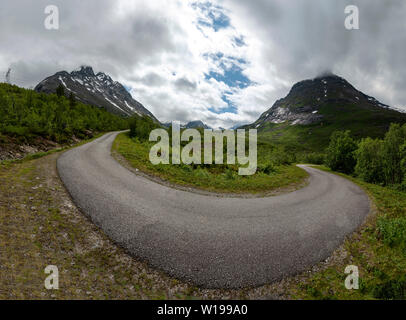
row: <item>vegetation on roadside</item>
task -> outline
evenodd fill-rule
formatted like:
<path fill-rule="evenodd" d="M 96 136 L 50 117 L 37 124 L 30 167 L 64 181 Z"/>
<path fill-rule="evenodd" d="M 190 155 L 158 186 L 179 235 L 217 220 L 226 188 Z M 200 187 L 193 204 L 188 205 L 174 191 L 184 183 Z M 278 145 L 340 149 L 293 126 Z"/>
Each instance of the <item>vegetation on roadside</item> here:
<path fill-rule="evenodd" d="M 332 134 L 328 148 L 326 149 L 325 162 L 328 167 L 318 167 L 324 170 L 332 172 L 339 171 L 341 175 L 361 186 L 369 195 L 373 201 L 376 208 L 376 214 L 370 217 L 361 230 L 353 235 L 344 243 L 345 257 L 331 266 L 316 273 L 302 282 L 299 287 L 293 290 L 296 297 L 312 299 L 406 299 L 406 245 L 406 125 L 392 124 L 383 139 L 364 138 L 357 142 L 349 131 L 337 131 Z M 344 285 L 345 276 L 344 270 L 347 265 L 356 265 L 360 271 L 360 290 L 347 290 Z"/>
<path fill-rule="evenodd" d="M 357 232 L 346 240 L 343 246 L 344 252 L 341 258 L 334 264 L 317 272 L 309 277 L 302 280 L 298 286 L 291 287 L 292 298 L 317 299 L 406 299 L 406 278 L 405 274 L 406 266 L 406 192 L 401 191 L 365 182 L 358 178 L 346 175 L 339 174 L 351 180 L 362 187 L 369 195 L 377 208 L 375 214 L 370 216 L 365 225 Z M 359 290 L 349 290 L 345 288 L 344 281 L 347 276 L 344 272 L 346 265 L 356 265 L 359 269 L 360 275 Z M 318 168 L 331 172 L 329 168 L 323 167 Z"/>
<path fill-rule="evenodd" d="M 58 88 L 58 94 L 51 94 L 49 95 L 25 89 L 12 85 L 0 83 L 0 134 L 7 136 L 17 137 L 24 142 L 32 140 L 35 136 L 40 136 L 60 143 L 64 143 L 68 141 L 74 136 L 80 139 L 88 137 L 90 132 L 103 132 L 116 130 L 120 130 L 128 128 L 128 120 L 112 114 L 103 109 L 83 104 L 75 100 L 73 93 L 67 98 L 60 92 L 64 87 Z"/>
<path fill-rule="evenodd" d="M 260 159 L 257 173 L 251 176 L 242 176 L 238 175 L 238 166 L 225 164 L 221 165 L 187 165 L 183 164 L 175 165 L 163 165 L 165 164 L 153 165 L 149 160 L 149 153 L 153 143 L 146 141 L 141 141 L 136 138 L 130 138 L 128 133 L 121 133 L 116 139 L 113 145 L 113 149 L 123 156 L 133 167 L 152 175 L 176 184 L 204 189 L 210 191 L 241 193 L 257 193 L 266 192 L 296 184 L 300 184 L 307 177 L 307 173 L 298 167 L 290 165 L 289 159 L 282 159 L 281 154 L 276 153 L 274 158 L 269 157 L 266 161 L 264 154 L 261 160 Z"/>
<path fill-rule="evenodd" d="M 136 138 L 141 141 L 144 141 L 149 139 L 150 132 L 155 129 L 161 127 L 150 118 L 146 116 L 139 116 L 135 115 L 130 119 L 129 123 L 130 129 L 129 136 L 132 138 Z"/>
<path fill-rule="evenodd" d="M 151 147 L 156 143 L 148 141 L 150 131 L 157 126 L 148 119 L 137 118 L 130 123 L 131 132 L 119 134 L 113 145 L 113 149 L 121 155 L 134 167 L 148 174 L 182 186 L 194 187 L 210 191 L 238 193 L 267 193 L 286 187 L 291 187 L 301 184 L 308 175 L 304 170 L 292 165 L 295 160 L 294 154 L 285 152 L 284 148 L 261 142 L 258 143 L 258 168 L 256 174 L 249 176 L 242 176 L 238 174 L 239 165 L 224 164 L 220 165 L 208 164 L 194 164 L 190 165 L 180 164 L 164 165 L 166 164 L 153 165 L 148 158 Z M 182 142 L 183 147 L 189 142 Z M 224 142 L 224 154 L 226 152 Z"/>
<path fill-rule="evenodd" d="M 384 139 L 363 138 L 358 144 L 350 135 L 349 131 L 344 132 L 338 131 L 332 135 L 330 144 L 326 151 L 326 165 L 333 170 L 349 174 L 353 174 L 364 181 L 397 188 L 406 192 L 406 125 L 392 124 Z"/>
<path fill-rule="evenodd" d="M 352 173 L 355 167 L 356 161 L 354 153 L 357 148 L 357 144 L 354 140 L 350 135 L 350 131 L 337 131 L 332 134 L 330 139 L 330 143 L 326 151 L 326 156 L 325 161 L 326 165 L 332 169 L 333 171 L 337 171 L 345 173 Z"/>
<path fill-rule="evenodd" d="M 29 154 L 24 157 L 15 159 L 3 160 L 0 161 L 0 165 L 6 166 L 15 163 L 21 163 L 41 158 L 50 155 L 64 151 L 72 148 L 77 147 L 90 142 L 102 136 L 105 133 L 99 133 L 88 139 L 81 140 L 80 142 L 69 146 L 65 146 L 58 148 L 52 149 L 48 151 L 40 152 Z"/>

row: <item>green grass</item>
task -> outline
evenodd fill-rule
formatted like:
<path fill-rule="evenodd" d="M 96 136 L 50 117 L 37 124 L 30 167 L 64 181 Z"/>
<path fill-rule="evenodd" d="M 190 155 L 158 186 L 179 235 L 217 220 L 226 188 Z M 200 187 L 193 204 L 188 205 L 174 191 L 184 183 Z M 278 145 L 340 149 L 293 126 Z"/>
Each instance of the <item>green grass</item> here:
<path fill-rule="evenodd" d="M 136 168 L 146 173 L 176 184 L 184 186 L 189 186 L 210 191 L 238 193 L 263 193 L 290 186 L 300 185 L 308 175 L 304 170 L 292 165 L 284 164 L 290 162 L 283 150 L 275 149 L 268 145 L 259 145 L 258 169 L 257 173 L 251 176 L 242 176 L 238 175 L 238 166 L 234 165 L 162 165 L 152 165 L 149 159 L 149 152 L 153 143 L 147 142 L 141 142 L 137 139 L 131 139 L 127 133 L 123 133 L 118 135 L 113 145 L 113 150 L 116 151 L 126 159 L 132 167 Z"/>
<path fill-rule="evenodd" d="M 373 200 L 375 208 L 375 214 L 370 216 L 365 225 L 345 242 L 343 247 L 346 253 L 345 257 L 327 268 L 314 274 L 291 290 L 295 298 L 314 299 L 406 299 L 406 193 L 389 188 L 367 183 L 352 177 L 341 174 L 340 175 L 351 180 L 363 188 Z M 357 265 L 360 272 L 360 290 L 347 290 L 344 285 L 345 275 L 344 270 L 347 265 Z M 327 171 L 331 171 L 323 167 L 317 167 Z"/>

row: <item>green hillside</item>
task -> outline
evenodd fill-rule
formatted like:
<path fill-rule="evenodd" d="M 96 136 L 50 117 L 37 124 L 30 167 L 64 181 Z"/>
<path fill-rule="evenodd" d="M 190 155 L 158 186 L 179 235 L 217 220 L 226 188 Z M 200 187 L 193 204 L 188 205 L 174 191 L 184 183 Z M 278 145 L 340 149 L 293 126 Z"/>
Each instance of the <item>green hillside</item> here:
<path fill-rule="evenodd" d="M 332 104 L 331 105 L 325 104 L 319 110 L 319 114 L 323 115 L 324 119 L 318 123 L 307 125 L 291 125 L 291 121 L 279 124 L 267 123 L 258 129 L 259 136 L 262 140 L 278 144 L 282 144 L 291 151 L 319 152 L 324 150 L 327 146 L 331 135 L 334 131 L 341 130 L 351 130 L 352 134 L 357 140 L 368 136 L 374 138 L 382 138 L 388 130 L 391 123 L 406 123 L 406 114 L 400 113 L 396 111 L 377 107 L 373 109 L 361 108 L 357 105 L 348 104 L 344 105 Z"/>
<path fill-rule="evenodd" d="M 246 127 L 251 128 L 257 128 L 263 141 L 282 144 L 291 151 L 306 152 L 321 152 L 327 147 L 331 134 L 338 130 L 350 130 L 354 138 L 360 139 L 368 136 L 374 138 L 382 138 L 388 130 L 391 123 L 406 124 L 406 114 L 397 111 L 358 90 L 343 78 L 335 75 L 329 75 L 321 77 L 302 81 L 294 85 L 286 97 L 277 101 L 271 108 L 262 114 L 256 122 Z"/>
<path fill-rule="evenodd" d="M 59 95 L 53 94 L 41 94 L 32 90 L 24 89 L 14 85 L 0 83 L 0 135 L 11 137 L 24 141 L 29 141 L 39 136 L 61 143 L 68 142 L 72 137 L 83 138 L 87 137 L 90 132 L 101 132 L 124 129 L 128 128 L 128 120 L 118 116 L 109 113 L 103 109 L 87 105 L 77 102 L 73 96 L 66 98 L 62 91 Z"/>

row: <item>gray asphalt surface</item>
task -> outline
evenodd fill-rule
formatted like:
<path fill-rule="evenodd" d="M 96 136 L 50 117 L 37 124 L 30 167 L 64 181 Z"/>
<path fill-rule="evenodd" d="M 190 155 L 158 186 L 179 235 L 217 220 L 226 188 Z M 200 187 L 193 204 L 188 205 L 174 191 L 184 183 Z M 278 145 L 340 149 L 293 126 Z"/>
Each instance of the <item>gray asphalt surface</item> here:
<path fill-rule="evenodd" d="M 77 206 L 114 241 L 126 249 L 130 254 L 179 279 L 189 281 L 199 286 L 210 288 L 235 288 L 262 285 L 305 270 L 315 263 L 325 259 L 343 242 L 344 238 L 362 224 L 369 212 L 369 199 L 359 187 L 344 178 L 302 165 L 310 174 L 310 182 L 307 187 L 291 193 L 265 198 L 223 198 L 197 194 L 170 188 L 134 174 L 115 161 L 111 155 L 111 147 L 117 133 L 109 133 L 94 141 L 66 152 L 58 159 L 57 166 L 61 178 Z"/>

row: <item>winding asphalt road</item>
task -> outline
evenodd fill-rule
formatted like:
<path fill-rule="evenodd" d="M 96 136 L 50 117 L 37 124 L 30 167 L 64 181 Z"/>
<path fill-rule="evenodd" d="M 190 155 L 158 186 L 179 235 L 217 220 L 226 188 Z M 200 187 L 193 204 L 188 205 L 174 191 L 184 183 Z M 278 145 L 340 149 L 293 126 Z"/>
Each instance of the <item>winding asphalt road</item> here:
<path fill-rule="evenodd" d="M 62 180 L 77 206 L 112 239 L 134 256 L 179 279 L 189 281 L 199 286 L 210 288 L 235 288 L 262 285 L 305 270 L 315 263 L 325 259 L 343 242 L 344 238 L 362 224 L 369 212 L 369 199 L 359 187 L 344 178 L 308 167 L 302 166 L 310 175 L 309 185 L 295 192 L 266 198 L 225 198 L 197 194 L 170 188 L 134 174 L 119 164 L 111 155 L 111 147 L 117 133 L 109 133 L 94 141 L 66 152 L 58 159 L 57 166 Z"/>

